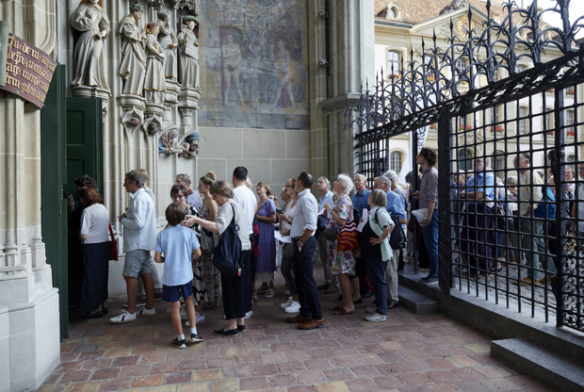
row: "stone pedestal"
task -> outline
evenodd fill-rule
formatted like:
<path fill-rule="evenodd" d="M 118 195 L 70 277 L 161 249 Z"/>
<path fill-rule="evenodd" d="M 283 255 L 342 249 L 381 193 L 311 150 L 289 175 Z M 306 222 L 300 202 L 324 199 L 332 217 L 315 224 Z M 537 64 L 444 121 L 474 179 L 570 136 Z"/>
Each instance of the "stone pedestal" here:
<path fill-rule="evenodd" d="M 144 124 L 144 113 L 146 106 L 146 101 L 143 97 L 131 95 L 122 95 L 118 97 L 118 101 L 122 108 L 121 117 L 121 122 L 128 133 L 131 137 L 137 129 Z"/>
<path fill-rule="evenodd" d="M 165 107 L 162 105 L 151 103 L 147 103 L 145 113 L 145 120 L 143 125 L 143 129 L 149 136 L 153 136 L 158 134 L 162 130 L 163 126 L 163 115 L 165 111 Z"/>
<path fill-rule="evenodd" d="M 181 124 L 179 128 L 179 133 L 181 134 L 181 138 L 195 130 L 197 126 L 196 115 L 196 111 L 198 108 L 198 103 L 200 96 L 200 91 L 196 89 L 183 87 L 179 94 L 179 107 L 178 107 L 181 118 Z"/>
<path fill-rule="evenodd" d="M 75 97 L 90 98 L 102 98 L 104 106 L 108 102 L 111 97 L 111 91 L 106 89 L 81 85 L 77 85 L 72 87 L 72 92 Z"/>

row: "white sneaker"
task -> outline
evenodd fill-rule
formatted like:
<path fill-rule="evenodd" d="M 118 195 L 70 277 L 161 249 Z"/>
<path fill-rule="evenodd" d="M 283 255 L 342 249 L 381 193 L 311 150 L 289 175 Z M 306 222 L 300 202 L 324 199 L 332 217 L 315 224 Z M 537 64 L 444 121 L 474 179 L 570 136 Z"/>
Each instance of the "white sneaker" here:
<path fill-rule="evenodd" d="M 372 314 L 376 314 L 377 308 L 375 307 L 368 307 L 366 310 L 367 313 Z"/>
<path fill-rule="evenodd" d="M 244 319 L 248 319 L 251 318 L 252 314 L 253 316 L 253 311 L 250 311 L 246 313 Z"/>
<path fill-rule="evenodd" d="M 145 308 L 143 308 L 143 309 L 137 312 L 137 316 L 147 317 L 151 317 L 156 316 L 156 310 L 157 309 L 153 308 L 149 310 Z"/>
<path fill-rule="evenodd" d="M 379 322 L 386 321 L 386 316 L 378 313 L 376 313 L 369 316 L 365 317 L 366 320 L 372 322 Z"/>
<path fill-rule="evenodd" d="M 290 296 L 287 302 L 284 303 L 279 306 L 283 309 L 285 309 L 291 305 L 293 301 L 292 296 Z"/>
<path fill-rule="evenodd" d="M 285 312 L 288 313 L 296 313 L 300 311 L 300 307 L 301 307 L 300 303 L 295 301 L 292 301 L 291 305 L 286 308 L 285 307 Z"/>
<path fill-rule="evenodd" d="M 146 302 L 139 302 L 134 306 L 138 307 L 145 306 L 146 304 Z M 128 303 L 124 303 L 122 307 L 124 308 L 128 308 Z"/>
<path fill-rule="evenodd" d="M 136 313 L 131 314 L 126 311 L 127 310 L 122 310 L 122 314 L 112 318 L 110 318 L 110 322 L 115 323 L 126 323 L 134 321 L 137 319 Z"/>
<path fill-rule="evenodd" d="M 185 310 L 184 309 L 180 311 L 180 315 L 182 320 L 188 320 L 188 316 Z"/>
<path fill-rule="evenodd" d="M 198 325 L 205 322 L 205 317 L 204 315 L 200 315 L 197 311 L 196 313 L 196 324 Z M 190 322 L 188 321 L 186 321 L 185 325 L 188 327 L 190 327 Z"/>

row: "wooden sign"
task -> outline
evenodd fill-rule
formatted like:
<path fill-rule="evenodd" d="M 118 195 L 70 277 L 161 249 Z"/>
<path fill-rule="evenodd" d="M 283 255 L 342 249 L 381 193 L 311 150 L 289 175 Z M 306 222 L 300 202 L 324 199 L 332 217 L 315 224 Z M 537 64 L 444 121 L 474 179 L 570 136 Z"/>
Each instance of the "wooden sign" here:
<path fill-rule="evenodd" d="M 42 108 L 57 64 L 50 56 L 34 46 L 15 36 L 10 34 L 8 40 L 8 49 L 6 65 L 6 76 L 5 85 L 0 88 L 5 91 L 15 94 L 24 99 L 32 103 L 37 107 Z"/>

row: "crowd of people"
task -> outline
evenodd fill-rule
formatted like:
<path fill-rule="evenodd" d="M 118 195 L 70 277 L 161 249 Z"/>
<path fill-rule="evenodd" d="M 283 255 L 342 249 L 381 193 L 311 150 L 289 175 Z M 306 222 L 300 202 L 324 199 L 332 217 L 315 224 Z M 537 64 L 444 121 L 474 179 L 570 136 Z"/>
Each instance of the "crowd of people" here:
<path fill-rule="evenodd" d="M 124 187 L 130 195 L 127 210 L 117 218 L 123 229 L 123 250 L 125 254 L 123 273 L 127 289 L 127 309 L 109 320 L 113 323 L 125 323 L 157 314 L 153 302 L 159 299 L 169 302 L 176 337 L 171 343 L 178 348 L 184 348 L 186 343 L 205 340 L 197 331 L 197 325 L 204 321 L 204 310 L 223 304 L 226 325 L 214 333 L 221 335 L 235 335 L 246 330 L 245 320 L 253 316 L 252 305 L 259 294 L 271 299 L 275 294 L 274 280 L 279 266 L 285 281 L 288 300 L 280 306 L 290 317 L 285 320 L 303 330 L 322 328 L 325 323 L 319 292 L 340 294 L 337 304 L 331 310 L 331 316 L 353 314 L 365 298 L 375 297 L 374 305 L 364 309 L 365 320 L 373 322 L 386 320 L 387 311 L 399 305 L 397 268 L 401 259 L 411 260 L 412 250 L 405 255 L 408 222 L 412 200 L 417 198 L 421 207 L 429 210 L 428 218 L 410 226 L 410 230 L 422 230 L 429 272 L 421 281 L 427 284 L 436 283 L 438 263 L 437 221 L 438 201 L 437 152 L 425 147 L 416 158 L 422 169 L 419 192 L 411 193 L 398 187 L 396 173 L 390 171 L 374 179 L 373 189 L 368 189 L 366 176 L 339 174 L 332 184 L 325 176 L 315 181 L 319 199 L 312 195 L 313 176 L 305 171 L 288 180 L 281 192 L 282 208 L 278 208 L 278 200 L 267 183 L 259 181 L 254 192 L 246 167 L 236 167 L 230 183 L 220 180 L 211 172 L 200 178 L 197 191 L 192 189 L 189 175 L 179 174 L 171 191 L 166 214 L 167 226 L 157 234 L 153 191 L 147 187 L 148 175 L 144 170 L 133 170 L 125 174 Z M 79 236 L 83 244 L 84 269 L 81 308 L 89 318 L 103 317 L 106 313 L 108 262 L 111 234 L 108 212 L 102 204 L 95 182 L 85 175 L 79 181 L 77 193 L 81 199 Z M 322 262 L 325 283 L 317 287 L 313 265 L 318 258 Z M 153 262 L 162 263 L 164 272 L 160 280 Z M 181 321 L 186 318 L 190 333 L 185 337 Z"/>

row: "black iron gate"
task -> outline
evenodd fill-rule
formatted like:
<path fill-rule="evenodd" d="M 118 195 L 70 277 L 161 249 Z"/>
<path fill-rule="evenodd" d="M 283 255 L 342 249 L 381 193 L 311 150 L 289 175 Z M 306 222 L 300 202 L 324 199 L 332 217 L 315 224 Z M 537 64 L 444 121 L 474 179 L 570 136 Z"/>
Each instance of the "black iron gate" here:
<path fill-rule="evenodd" d="M 454 289 L 500 302 L 521 312 L 528 308 L 532 315 L 540 311 L 555 318 L 557 324 L 584 331 L 584 163 L 584 103 L 584 48 L 576 46 L 575 33 L 583 26 L 581 19 L 569 21 L 569 0 L 557 0 L 556 8 L 540 11 L 535 0 L 528 10 L 504 5 L 500 23 L 491 18 L 491 4 L 487 2 L 488 20 L 479 28 L 469 28 L 464 41 L 456 37 L 452 21 L 445 47 L 440 47 L 435 34 L 429 48 L 422 42 L 421 55 L 415 56 L 412 48 L 409 61 L 403 62 L 399 70 L 391 69 L 391 74 L 363 93 L 359 102 L 347 110 L 348 125 L 356 134 L 357 170 L 367 176 L 370 182 L 388 166 L 390 137 L 415 130 L 415 135 L 431 126 L 438 129 L 439 213 L 439 284 L 446 296 Z M 562 28 L 552 28 L 541 19 L 547 13 L 559 13 L 563 22 Z M 543 62 L 545 51 L 559 53 L 554 60 Z M 473 8 L 468 9 L 468 20 L 473 22 Z M 451 200 L 453 187 L 457 196 Z"/>

